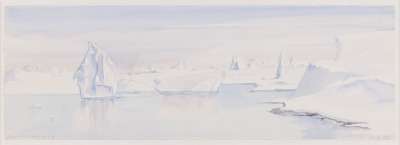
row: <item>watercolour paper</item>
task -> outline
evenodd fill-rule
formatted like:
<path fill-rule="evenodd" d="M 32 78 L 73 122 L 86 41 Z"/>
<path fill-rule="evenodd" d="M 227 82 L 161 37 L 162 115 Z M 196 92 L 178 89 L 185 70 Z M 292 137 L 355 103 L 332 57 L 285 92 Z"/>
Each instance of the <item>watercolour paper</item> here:
<path fill-rule="evenodd" d="M 3 56 L 4 138 L 10 140 L 190 140 L 313 140 L 317 139 L 336 140 L 396 140 L 396 134 L 396 81 L 396 49 L 395 6 L 331 5 L 281 5 L 87 5 L 12 5 L 4 7 L 5 23 Z"/>

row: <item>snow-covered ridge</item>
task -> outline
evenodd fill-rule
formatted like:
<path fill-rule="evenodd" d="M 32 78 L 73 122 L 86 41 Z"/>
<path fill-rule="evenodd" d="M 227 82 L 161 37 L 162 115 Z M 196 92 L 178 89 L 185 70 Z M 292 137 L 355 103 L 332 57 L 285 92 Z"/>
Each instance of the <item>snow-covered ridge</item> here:
<path fill-rule="evenodd" d="M 354 74 L 349 73 L 345 72 L 341 72 L 328 69 L 321 66 L 318 66 L 313 64 L 309 64 L 309 65 L 305 71 L 303 76 L 299 83 L 299 84 L 296 90 L 296 96 L 301 96 L 318 92 L 319 91 L 330 85 L 339 81 L 343 81 L 348 78 L 354 76 Z"/>

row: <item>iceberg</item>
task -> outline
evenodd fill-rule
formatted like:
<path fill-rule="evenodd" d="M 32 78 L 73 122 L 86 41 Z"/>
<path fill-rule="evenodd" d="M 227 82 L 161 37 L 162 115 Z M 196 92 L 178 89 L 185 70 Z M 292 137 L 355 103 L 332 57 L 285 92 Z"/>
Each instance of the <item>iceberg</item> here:
<path fill-rule="evenodd" d="M 75 73 L 73 77 L 76 82 L 79 89 L 81 98 L 111 98 L 116 96 L 117 84 L 115 65 L 109 56 L 101 49 L 95 46 L 95 44 L 91 42 L 88 42 L 88 49 L 80 65 Z"/>
<path fill-rule="evenodd" d="M 335 42 L 334 45 L 336 49 L 336 52 L 334 60 L 337 61 L 339 59 L 342 49 L 342 45 L 338 37 L 335 37 L 334 42 Z"/>
<path fill-rule="evenodd" d="M 344 81 L 344 80 L 358 75 L 351 73 L 339 70 L 340 69 L 333 69 L 323 65 L 310 63 L 307 67 L 303 75 L 303 76 L 298 84 L 295 95 L 298 96 L 303 96 L 308 95 L 319 92 L 320 91 L 333 84 Z"/>
<path fill-rule="evenodd" d="M 287 105 L 280 110 L 276 109 L 271 113 L 283 115 L 289 113 L 293 116 L 302 116 L 298 113 L 314 113 L 314 115 L 302 115 L 326 121 L 334 118 L 343 121 L 335 121 L 345 127 L 353 127 L 358 126 L 372 129 L 377 132 L 393 132 L 394 130 L 392 125 L 396 120 L 393 116 L 395 109 L 395 100 L 396 96 L 395 85 L 378 79 L 373 77 L 359 76 L 352 76 L 342 81 L 333 83 L 329 86 L 322 89 L 318 92 L 294 98 L 285 102 Z M 345 122 L 365 122 L 362 124 L 345 124 Z M 325 117 L 321 117 L 322 114 Z M 326 117 L 330 117 L 331 119 L 327 118 Z"/>
<path fill-rule="evenodd" d="M 230 65 L 230 70 L 236 71 L 239 70 L 239 66 L 237 57 L 233 57 Z"/>
<path fill-rule="evenodd" d="M 276 71 L 275 79 L 280 79 L 282 75 L 282 57 L 283 49 L 280 53 L 278 60 L 278 65 Z"/>

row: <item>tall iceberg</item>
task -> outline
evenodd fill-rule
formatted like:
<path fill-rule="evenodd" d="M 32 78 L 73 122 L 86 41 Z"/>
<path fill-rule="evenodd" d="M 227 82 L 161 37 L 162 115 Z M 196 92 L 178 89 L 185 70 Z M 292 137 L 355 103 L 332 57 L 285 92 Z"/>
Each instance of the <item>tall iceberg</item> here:
<path fill-rule="evenodd" d="M 275 79 L 280 79 L 282 75 L 282 57 L 283 49 L 280 53 L 278 60 L 278 65 L 276 69 Z"/>
<path fill-rule="evenodd" d="M 334 60 L 337 61 L 339 59 L 342 49 L 342 45 L 339 38 L 337 37 L 335 37 L 334 41 L 334 45 L 336 49 L 336 52 Z"/>
<path fill-rule="evenodd" d="M 116 73 L 115 66 L 111 58 L 101 49 L 95 46 L 95 44 L 91 42 L 88 42 L 88 49 L 80 65 L 75 73 L 73 78 L 76 81 L 79 88 L 81 98 L 97 98 L 114 97 L 116 96 L 117 84 Z"/>

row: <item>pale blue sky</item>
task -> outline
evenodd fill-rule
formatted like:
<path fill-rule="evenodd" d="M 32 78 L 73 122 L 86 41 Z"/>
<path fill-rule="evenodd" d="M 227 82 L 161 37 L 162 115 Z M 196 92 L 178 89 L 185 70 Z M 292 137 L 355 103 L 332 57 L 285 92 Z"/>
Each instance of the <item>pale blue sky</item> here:
<path fill-rule="evenodd" d="M 8 7 L 6 11 L 7 24 L 8 30 L 17 33 L 31 33 L 29 32 L 40 33 L 81 32 L 94 31 L 99 29 L 106 30 L 124 30 L 137 27 L 157 28 L 179 26 L 194 25 L 217 24 L 246 20 L 247 19 L 258 19 L 256 18 L 267 19 L 273 17 L 279 17 L 311 15 L 334 15 L 343 14 L 347 15 L 380 14 L 394 14 L 393 8 L 388 6 L 375 7 L 361 6 L 323 6 L 319 7 L 301 6 L 73 6 L 67 7 L 63 6 L 57 7 L 52 6 L 48 7 L 41 7 L 17 6 L 15 7 Z"/>
<path fill-rule="evenodd" d="M 243 55 L 248 57 L 271 58 L 267 55 L 274 55 L 284 48 L 294 55 L 304 56 L 301 52 L 313 50 L 316 56 L 329 56 L 331 50 L 327 50 L 330 46 L 334 37 L 354 32 L 358 33 L 371 31 L 394 30 L 394 8 L 389 6 L 12 6 L 6 8 L 6 59 L 11 63 L 28 63 L 37 58 L 49 58 L 43 62 L 72 61 L 79 61 L 82 54 L 86 49 L 86 42 L 90 40 L 95 41 L 118 59 L 119 63 L 131 63 L 131 57 L 140 55 L 142 59 L 154 59 L 187 57 L 191 59 L 200 59 L 206 57 L 220 57 L 227 60 L 233 55 Z"/>

